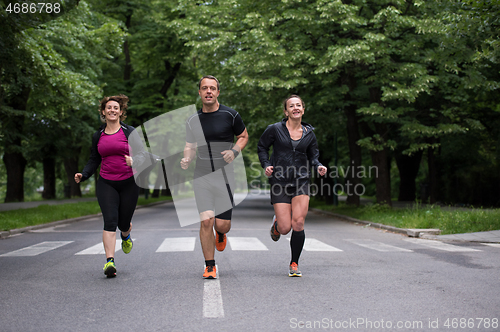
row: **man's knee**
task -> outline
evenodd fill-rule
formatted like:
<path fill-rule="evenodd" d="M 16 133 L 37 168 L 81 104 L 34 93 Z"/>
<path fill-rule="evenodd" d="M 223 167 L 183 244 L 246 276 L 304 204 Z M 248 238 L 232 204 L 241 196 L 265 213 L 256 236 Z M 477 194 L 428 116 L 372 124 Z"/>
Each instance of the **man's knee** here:
<path fill-rule="evenodd" d="M 215 218 L 214 217 L 210 217 L 212 218 L 205 219 L 201 221 L 201 228 L 212 228 L 214 225 Z"/>
<path fill-rule="evenodd" d="M 216 222 L 215 220 L 216 226 L 216 230 L 222 233 L 228 233 L 231 227 L 231 220 L 223 219 L 216 218 Z"/>

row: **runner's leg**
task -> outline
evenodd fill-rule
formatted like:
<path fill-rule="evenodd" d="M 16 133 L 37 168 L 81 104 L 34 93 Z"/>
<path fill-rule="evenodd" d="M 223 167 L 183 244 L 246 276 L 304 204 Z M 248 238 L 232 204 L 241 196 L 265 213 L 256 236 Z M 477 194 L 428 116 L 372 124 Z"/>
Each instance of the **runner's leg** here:
<path fill-rule="evenodd" d="M 277 229 L 279 233 L 284 235 L 289 233 L 292 227 L 292 209 L 291 204 L 285 203 L 275 203 L 273 205 L 276 217 L 277 223 Z"/>
<path fill-rule="evenodd" d="M 292 256 L 291 261 L 291 265 L 294 261 L 297 265 L 305 242 L 304 223 L 308 211 L 309 199 L 309 195 L 300 195 L 292 198 L 291 210 L 292 208 L 292 226 L 293 230 L 290 243 Z"/>

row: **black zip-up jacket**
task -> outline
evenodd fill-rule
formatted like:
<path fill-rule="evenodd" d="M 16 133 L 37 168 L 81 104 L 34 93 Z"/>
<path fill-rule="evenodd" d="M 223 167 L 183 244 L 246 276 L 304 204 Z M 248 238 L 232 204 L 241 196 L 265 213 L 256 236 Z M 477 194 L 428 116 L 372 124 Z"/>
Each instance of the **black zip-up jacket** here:
<path fill-rule="evenodd" d="M 100 139 L 102 132 L 106 129 L 106 124 L 104 124 L 92 135 L 92 141 L 91 152 L 90 157 L 86 165 L 81 173 L 82 177 L 81 182 L 85 181 L 93 175 L 96 171 L 99 165 L 101 164 L 102 158 L 98 151 L 98 143 Z M 136 168 L 141 166 L 146 160 L 147 153 L 145 152 L 141 142 L 138 138 L 130 139 L 128 138 L 135 129 L 135 128 L 124 123 L 120 121 L 121 127 L 130 145 L 133 152 L 133 167 Z"/>
<path fill-rule="evenodd" d="M 269 179 L 270 185 L 279 184 L 285 186 L 300 186 L 310 181 L 310 171 L 311 167 L 315 167 L 316 171 L 319 166 L 323 166 L 319 161 L 319 152 L 316 137 L 313 132 L 314 128 L 309 124 L 301 122 L 305 129 L 301 140 L 295 149 L 293 148 L 290 135 L 286 125 L 287 118 L 282 121 L 268 126 L 260 138 L 258 145 L 258 154 L 261 165 L 265 170 L 269 166 L 273 166 L 273 174 Z M 273 154 L 269 159 L 269 149 L 273 145 Z"/>

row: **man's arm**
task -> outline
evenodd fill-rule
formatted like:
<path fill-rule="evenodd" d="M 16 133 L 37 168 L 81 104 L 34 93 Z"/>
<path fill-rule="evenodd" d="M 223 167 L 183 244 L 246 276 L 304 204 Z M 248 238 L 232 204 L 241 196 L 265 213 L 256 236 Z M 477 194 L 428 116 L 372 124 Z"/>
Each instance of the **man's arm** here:
<path fill-rule="evenodd" d="M 181 159 L 181 168 L 183 169 L 187 169 L 192 161 L 196 155 L 196 153 L 197 143 L 189 143 L 187 141 L 184 150 L 184 158 Z"/>

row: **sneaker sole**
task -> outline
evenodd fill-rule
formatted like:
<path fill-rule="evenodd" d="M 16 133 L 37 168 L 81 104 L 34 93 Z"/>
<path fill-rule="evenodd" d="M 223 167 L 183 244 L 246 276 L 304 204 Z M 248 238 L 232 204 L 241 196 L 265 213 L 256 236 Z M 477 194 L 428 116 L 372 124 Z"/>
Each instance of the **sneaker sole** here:
<path fill-rule="evenodd" d="M 111 266 L 107 268 L 104 272 L 105 275 L 109 278 L 117 277 L 116 276 L 116 268 Z"/>
<path fill-rule="evenodd" d="M 292 274 L 288 273 L 290 274 L 287 276 L 292 277 L 302 277 L 302 274 L 294 274 L 296 273 Z"/>
<path fill-rule="evenodd" d="M 217 279 L 217 277 L 209 276 L 207 277 L 203 277 L 203 279 Z"/>

